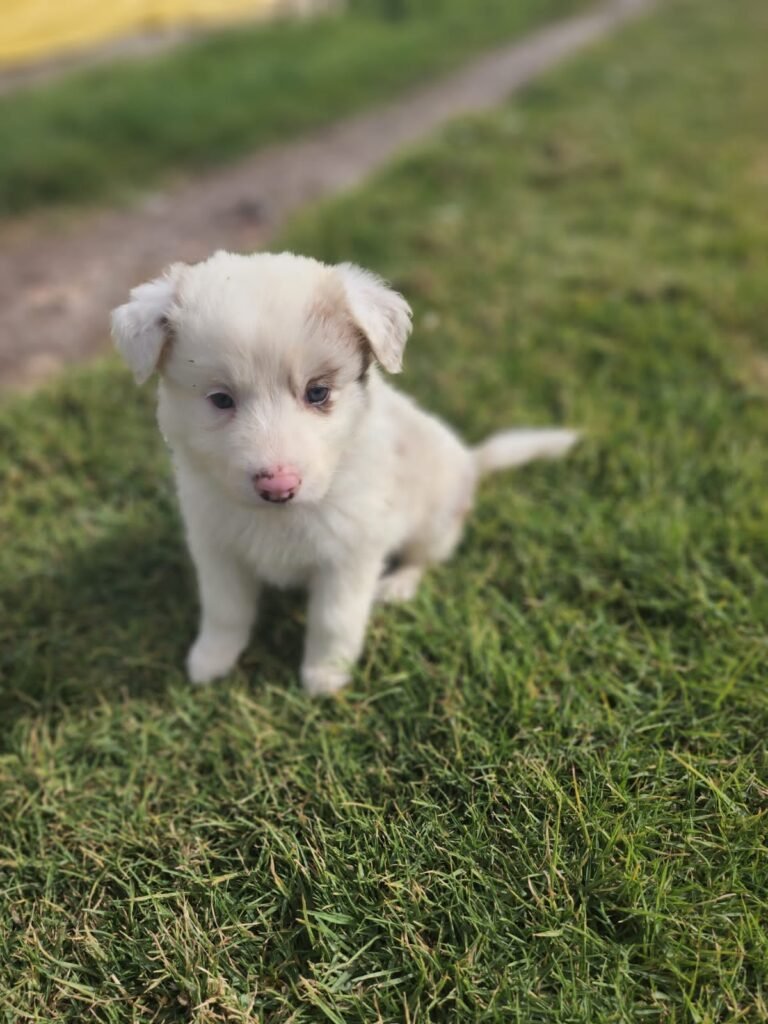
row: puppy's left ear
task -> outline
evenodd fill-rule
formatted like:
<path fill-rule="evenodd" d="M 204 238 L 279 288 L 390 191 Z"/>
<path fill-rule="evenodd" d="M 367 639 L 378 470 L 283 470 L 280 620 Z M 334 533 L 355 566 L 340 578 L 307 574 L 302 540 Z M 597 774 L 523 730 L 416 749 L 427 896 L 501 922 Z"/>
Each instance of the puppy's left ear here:
<path fill-rule="evenodd" d="M 112 335 L 117 348 L 134 374 L 137 384 L 143 385 L 158 367 L 164 348 L 170 339 L 169 316 L 175 303 L 179 278 L 186 265 L 181 262 L 170 266 L 162 276 L 132 289 L 129 301 L 113 310 L 111 316 Z"/>
<path fill-rule="evenodd" d="M 387 286 L 381 278 L 353 264 L 345 263 L 336 268 L 344 286 L 347 304 L 355 322 L 364 334 L 377 361 L 390 373 L 401 372 L 404 347 L 411 331 L 412 310 L 402 295 Z"/>

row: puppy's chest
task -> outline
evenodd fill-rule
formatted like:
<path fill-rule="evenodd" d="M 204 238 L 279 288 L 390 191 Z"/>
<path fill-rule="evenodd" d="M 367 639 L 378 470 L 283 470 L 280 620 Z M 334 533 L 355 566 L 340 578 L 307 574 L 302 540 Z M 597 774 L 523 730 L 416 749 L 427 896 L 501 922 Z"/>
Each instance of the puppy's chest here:
<path fill-rule="evenodd" d="M 315 569 L 334 556 L 334 549 L 341 546 L 331 526 L 324 519 L 292 514 L 293 510 L 274 509 L 256 512 L 247 528 L 241 533 L 237 547 L 245 562 L 256 575 L 270 584 L 281 587 L 305 584 Z"/>

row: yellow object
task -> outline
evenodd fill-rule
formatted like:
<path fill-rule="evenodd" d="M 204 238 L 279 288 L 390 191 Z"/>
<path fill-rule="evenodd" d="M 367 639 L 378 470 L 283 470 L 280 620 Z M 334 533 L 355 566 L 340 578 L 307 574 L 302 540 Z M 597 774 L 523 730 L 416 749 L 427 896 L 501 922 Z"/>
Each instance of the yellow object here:
<path fill-rule="evenodd" d="M 115 38 L 176 27 L 197 26 L 263 14 L 278 6 L 278 0 L 0 0 L 0 64 L 5 65 L 25 63 L 86 49 Z"/>

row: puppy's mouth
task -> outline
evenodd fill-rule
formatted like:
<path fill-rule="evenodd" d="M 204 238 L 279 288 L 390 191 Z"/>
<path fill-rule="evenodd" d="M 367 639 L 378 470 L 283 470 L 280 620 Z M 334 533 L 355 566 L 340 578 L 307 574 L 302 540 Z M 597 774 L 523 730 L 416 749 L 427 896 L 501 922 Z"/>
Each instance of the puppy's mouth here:
<path fill-rule="evenodd" d="M 285 504 L 292 500 L 294 496 L 294 493 L 289 493 L 284 495 L 280 495 L 263 493 L 259 495 L 263 501 L 273 504 Z"/>

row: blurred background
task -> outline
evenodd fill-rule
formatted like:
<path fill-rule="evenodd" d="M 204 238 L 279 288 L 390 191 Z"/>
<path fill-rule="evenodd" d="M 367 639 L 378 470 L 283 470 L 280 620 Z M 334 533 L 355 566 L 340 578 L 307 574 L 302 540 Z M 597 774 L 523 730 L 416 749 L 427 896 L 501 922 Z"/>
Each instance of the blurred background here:
<path fill-rule="evenodd" d="M 120 0 L 107 4 L 89 0 L 71 0 L 66 5 L 54 4 L 47 0 L 3 0 L 0 10 L 3 16 L 3 33 L 0 39 L 0 61 L 5 65 L 22 66 L 30 62 L 83 55 L 89 49 L 108 42 L 119 42 L 141 34 L 176 37 L 181 30 L 193 28 L 201 29 L 241 19 L 267 18 L 282 15 L 307 14 L 330 8 L 337 0 Z"/>

